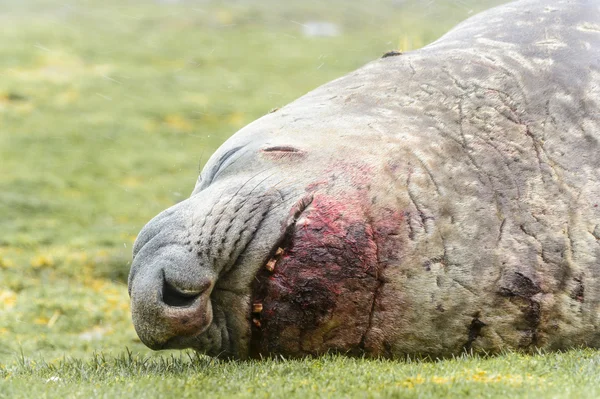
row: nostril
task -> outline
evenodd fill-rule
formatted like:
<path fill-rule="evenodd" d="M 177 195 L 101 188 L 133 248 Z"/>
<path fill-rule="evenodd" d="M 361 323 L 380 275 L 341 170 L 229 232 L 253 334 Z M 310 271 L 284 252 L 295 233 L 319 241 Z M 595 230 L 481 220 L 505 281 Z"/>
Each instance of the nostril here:
<path fill-rule="evenodd" d="M 167 305 L 173 307 L 188 307 L 192 305 L 195 301 L 206 289 L 195 291 L 184 292 L 178 289 L 166 281 L 164 281 L 163 292 L 163 302 Z"/>

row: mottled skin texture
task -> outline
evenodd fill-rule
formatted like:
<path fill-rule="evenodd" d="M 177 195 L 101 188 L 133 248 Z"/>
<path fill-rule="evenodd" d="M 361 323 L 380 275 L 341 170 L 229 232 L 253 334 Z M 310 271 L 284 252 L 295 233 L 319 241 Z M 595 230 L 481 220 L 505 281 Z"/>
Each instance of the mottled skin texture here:
<path fill-rule="evenodd" d="M 242 358 L 278 354 L 290 356 L 316 355 L 330 351 L 388 357 L 414 355 L 448 356 L 466 350 L 494 352 L 504 349 L 561 349 L 581 345 L 600 346 L 600 208 L 599 104 L 600 100 L 600 4 L 596 1 L 526 0 L 494 9 L 467 20 L 433 44 L 413 52 L 385 57 L 315 90 L 291 104 L 252 123 L 231 137 L 208 162 L 191 197 L 158 215 L 141 232 L 135 245 L 130 284 L 134 324 L 142 341 L 154 349 L 190 347 L 217 356 Z"/>

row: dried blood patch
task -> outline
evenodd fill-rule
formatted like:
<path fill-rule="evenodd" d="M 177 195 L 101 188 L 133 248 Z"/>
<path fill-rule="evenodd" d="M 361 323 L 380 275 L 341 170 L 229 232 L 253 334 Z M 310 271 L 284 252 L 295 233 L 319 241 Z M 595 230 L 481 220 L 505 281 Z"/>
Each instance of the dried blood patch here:
<path fill-rule="evenodd" d="M 319 194 L 314 196 L 311 204 L 302 214 L 284 243 L 283 249 L 271 262 L 271 267 L 261 269 L 257 275 L 253 289 L 253 303 L 260 303 L 261 311 L 253 314 L 251 351 L 252 356 L 279 354 L 290 356 L 300 356 L 334 351 L 359 353 L 371 321 L 371 315 L 377 290 L 381 283 L 381 274 L 378 249 L 380 233 L 389 234 L 398 228 L 398 220 L 394 221 L 395 227 L 371 223 L 362 199 L 340 198 Z"/>

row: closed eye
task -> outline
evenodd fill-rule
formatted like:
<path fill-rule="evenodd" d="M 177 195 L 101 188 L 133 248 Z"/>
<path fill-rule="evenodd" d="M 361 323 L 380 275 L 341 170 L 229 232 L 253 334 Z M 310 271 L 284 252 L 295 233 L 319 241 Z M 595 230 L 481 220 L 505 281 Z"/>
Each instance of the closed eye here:
<path fill-rule="evenodd" d="M 290 146 L 272 146 L 274 147 L 269 147 L 261 150 L 264 152 L 301 152 L 298 149 Z"/>
<path fill-rule="evenodd" d="M 305 152 L 297 148 L 290 146 L 273 146 L 265 148 L 260 150 L 261 154 L 265 157 L 271 159 L 295 158 L 300 158 L 305 156 Z"/>

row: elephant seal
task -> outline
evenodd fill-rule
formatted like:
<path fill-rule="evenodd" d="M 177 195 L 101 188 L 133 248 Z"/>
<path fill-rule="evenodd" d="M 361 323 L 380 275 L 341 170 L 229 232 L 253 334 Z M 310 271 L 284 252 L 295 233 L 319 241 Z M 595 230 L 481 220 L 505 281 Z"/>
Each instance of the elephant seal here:
<path fill-rule="evenodd" d="M 292 357 L 338 352 L 353 355 L 394 357 L 408 355 L 450 356 L 465 351 L 493 353 L 503 350 L 563 349 L 576 346 L 600 347 L 600 147 L 600 7 L 595 0 L 524 0 L 495 8 L 467 20 L 435 42 L 417 51 L 387 56 L 323 86 L 240 130 L 221 146 L 203 169 L 191 197 L 159 214 L 144 227 L 136 240 L 129 282 L 133 320 L 140 339 L 152 349 L 190 347 L 213 356 L 240 358 L 280 355 Z"/>

